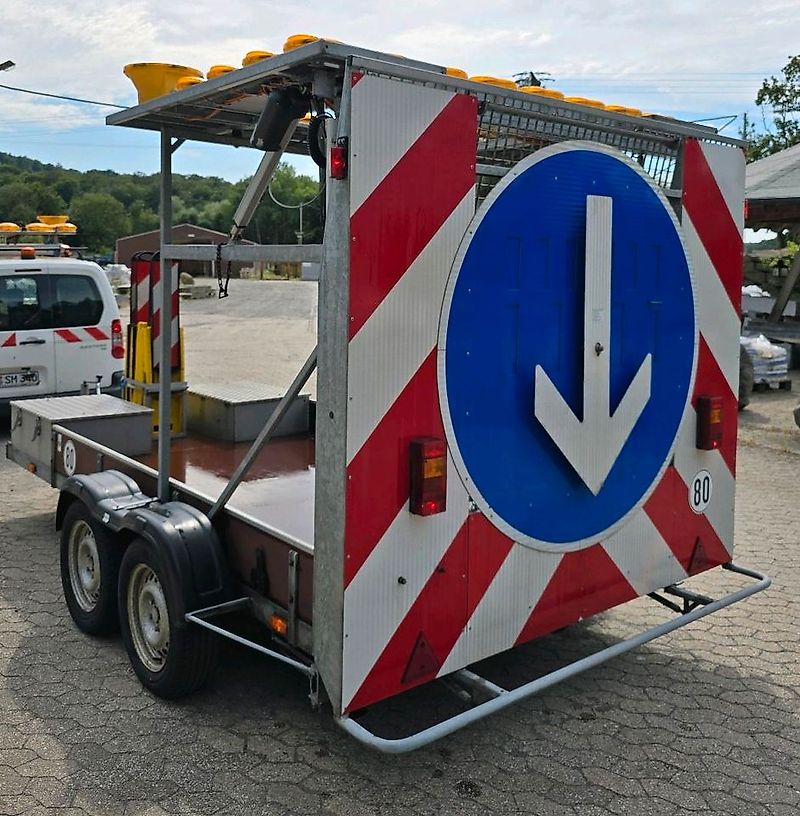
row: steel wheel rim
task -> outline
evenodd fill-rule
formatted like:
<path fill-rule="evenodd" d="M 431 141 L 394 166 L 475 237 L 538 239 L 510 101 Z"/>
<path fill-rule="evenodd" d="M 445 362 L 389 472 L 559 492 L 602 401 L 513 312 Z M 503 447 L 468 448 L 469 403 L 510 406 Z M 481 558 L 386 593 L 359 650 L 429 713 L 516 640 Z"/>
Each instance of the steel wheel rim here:
<path fill-rule="evenodd" d="M 128 582 L 127 601 L 127 613 L 133 645 L 139 658 L 149 672 L 159 673 L 165 666 L 169 651 L 170 631 L 168 610 L 163 588 L 157 575 L 150 567 L 144 564 L 137 564 L 131 574 Z"/>
<path fill-rule="evenodd" d="M 98 551 L 94 533 L 88 522 L 79 519 L 71 528 L 68 547 L 68 569 L 71 588 L 80 609 L 85 612 L 92 612 L 95 608 L 100 597 L 101 583 L 102 578 Z"/>

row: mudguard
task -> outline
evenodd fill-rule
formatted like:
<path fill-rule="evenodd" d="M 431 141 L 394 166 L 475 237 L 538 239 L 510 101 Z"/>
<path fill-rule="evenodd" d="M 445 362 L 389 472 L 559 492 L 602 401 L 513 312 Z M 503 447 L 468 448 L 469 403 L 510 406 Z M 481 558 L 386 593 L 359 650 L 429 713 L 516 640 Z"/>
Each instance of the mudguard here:
<path fill-rule="evenodd" d="M 231 600 L 234 596 L 232 580 L 220 541 L 207 516 L 199 510 L 182 502 L 174 501 L 163 504 L 143 494 L 135 480 L 117 471 L 111 470 L 98 473 L 73 476 L 64 483 L 58 505 L 56 521 L 59 530 L 68 506 L 76 500 L 83 501 L 94 517 L 106 527 L 120 534 L 121 544 L 126 544 L 134 536 L 142 537 L 157 547 L 169 572 L 169 579 L 184 604 L 186 612 Z"/>

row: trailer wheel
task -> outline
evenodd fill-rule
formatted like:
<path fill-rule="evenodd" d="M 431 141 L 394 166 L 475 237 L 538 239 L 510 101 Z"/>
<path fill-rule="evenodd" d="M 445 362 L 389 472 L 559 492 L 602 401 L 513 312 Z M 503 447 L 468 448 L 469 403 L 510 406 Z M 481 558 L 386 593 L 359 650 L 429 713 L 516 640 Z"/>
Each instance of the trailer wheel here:
<path fill-rule="evenodd" d="M 80 630 L 91 635 L 107 635 L 116 631 L 119 623 L 117 601 L 117 581 L 123 549 L 103 526 L 93 518 L 87 506 L 82 501 L 74 501 L 65 514 L 61 529 L 60 555 L 62 588 L 68 609 L 73 620 Z"/>
<path fill-rule="evenodd" d="M 119 577 L 118 599 L 122 637 L 133 669 L 144 686 L 158 697 L 172 699 L 188 695 L 206 684 L 215 667 L 218 653 L 218 639 L 210 632 L 184 620 L 185 611 L 179 579 L 167 566 L 157 547 L 148 540 L 137 538 L 129 545 L 122 560 Z"/>
<path fill-rule="evenodd" d="M 752 394 L 754 390 L 754 370 L 752 361 L 746 350 L 740 346 L 739 375 L 738 408 L 741 412 L 750 403 Z"/>

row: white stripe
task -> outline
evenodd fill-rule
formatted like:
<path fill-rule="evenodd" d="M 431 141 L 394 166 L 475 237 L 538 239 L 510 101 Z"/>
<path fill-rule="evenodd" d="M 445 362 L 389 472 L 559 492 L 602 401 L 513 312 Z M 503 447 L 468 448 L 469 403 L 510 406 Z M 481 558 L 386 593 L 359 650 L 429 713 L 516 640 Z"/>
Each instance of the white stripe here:
<path fill-rule="evenodd" d="M 702 151 L 730 213 L 732 220 L 741 236 L 744 226 L 745 157 L 743 151 L 739 148 L 700 142 Z"/>
<path fill-rule="evenodd" d="M 439 675 L 444 675 L 491 655 L 496 654 L 513 646 L 553 576 L 564 554 L 539 551 L 515 543 L 478 605 L 467 625 L 442 666 Z"/>
<path fill-rule="evenodd" d="M 626 526 L 608 538 L 602 545 L 617 567 L 634 589 L 641 596 L 685 578 L 686 573 L 668 545 L 645 511 L 640 510 Z"/>
<path fill-rule="evenodd" d="M 429 579 L 466 519 L 469 511 L 468 497 L 448 456 L 447 512 L 433 516 L 422 517 L 411 514 L 407 504 L 402 508 L 378 544 L 345 590 L 344 603 L 344 642 L 342 696 L 345 707 L 349 704 Z M 454 598 L 445 603 L 456 603 Z M 405 582 L 399 583 L 401 576 Z"/>
<path fill-rule="evenodd" d="M 455 208 L 447 220 L 376 309 L 349 344 L 348 372 L 347 459 L 349 463 L 361 448 L 436 344 L 442 294 L 454 255 L 474 213 L 474 187 Z M 429 398 L 436 399 L 436 394 L 432 393 Z"/>
<path fill-rule="evenodd" d="M 675 468 L 687 486 L 686 502 L 689 506 L 689 489 L 694 476 L 701 470 L 708 470 L 712 478 L 712 494 L 711 501 L 704 514 L 729 553 L 733 552 L 735 480 L 719 450 L 705 451 L 696 449 L 696 429 L 697 419 L 695 409 L 689 404 L 681 426 L 674 453 Z"/>
<path fill-rule="evenodd" d="M 729 386 L 734 394 L 738 393 L 739 365 L 739 343 L 740 321 L 716 270 L 688 214 L 685 210 L 682 225 L 686 244 L 693 266 L 696 296 L 697 321 L 701 331 Z"/>
<path fill-rule="evenodd" d="M 351 214 L 355 212 L 430 125 L 455 94 L 450 92 L 367 75 L 357 83 L 352 92 L 352 101 L 350 155 L 350 198 Z"/>

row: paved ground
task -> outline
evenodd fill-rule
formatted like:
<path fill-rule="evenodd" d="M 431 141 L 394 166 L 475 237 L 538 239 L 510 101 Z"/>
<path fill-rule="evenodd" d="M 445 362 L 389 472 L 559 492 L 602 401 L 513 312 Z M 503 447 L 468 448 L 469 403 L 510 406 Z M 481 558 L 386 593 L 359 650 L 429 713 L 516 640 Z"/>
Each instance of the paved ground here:
<path fill-rule="evenodd" d="M 795 816 L 800 809 L 800 546 L 797 521 L 800 457 L 786 413 L 792 397 L 758 394 L 743 418 L 737 517 L 737 560 L 762 567 L 774 577 L 772 590 L 562 685 L 443 742 L 409 756 L 389 759 L 366 751 L 340 733 L 325 713 L 314 714 L 294 673 L 235 647 L 226 647 L 220 672 L 209 689 L 181 705 L 161 702 L 143 691 L 129 668 L 119 640 L 97 641 L 77 632 L 62 605 L 53 519 L 56 493 L 25 471 L 0 461 L 0 815 L 17 814 L 298 814 L 579 814 L 583 816 L 684 813 Z M 313 300 L 299 288 L 280 290 L 286 305 L 270 315 L 256 300 L 192 303 L 186 310 L 190 376 L 196 377 L 201 343 L 220 349 L 212 372 L 232 373 L 244 365 L 287 382 L 293 374 L 285 341 L 277 342 L 273 320 L 292 320 L 294 353 L 308 341 L 295 310 L 313 311 Z M 494 680 L 511 684 L 611 642 L 663 616 L 650 602 L 637 602 L 487 663 L 483 668 Z M 450 703 L 436 695 L 419 692 L 385 712 L 391 727 L 407 727 L 425 721 Z M 214 341 L 222 307 L 248 320 Z M 702 578 L 700 586 L 716 592 L 724 587 L 718 576 Z"/>

